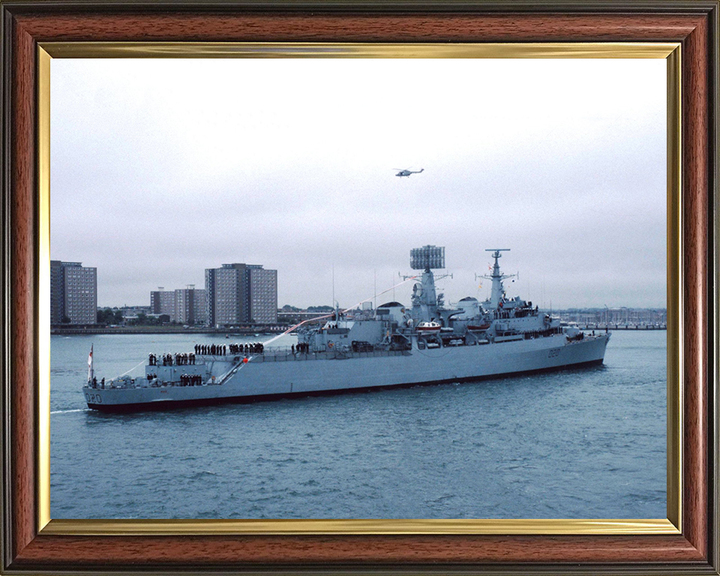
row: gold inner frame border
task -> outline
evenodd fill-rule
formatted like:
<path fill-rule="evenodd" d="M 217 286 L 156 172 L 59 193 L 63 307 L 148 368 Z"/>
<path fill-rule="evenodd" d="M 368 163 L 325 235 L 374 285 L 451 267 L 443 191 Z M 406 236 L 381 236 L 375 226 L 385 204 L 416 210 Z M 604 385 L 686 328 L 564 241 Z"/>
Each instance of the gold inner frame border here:
<path fill-rule="evenodd" d="M 38 372 L 39 376 L 37 400 L 38 432 L 37 461 L 38 531 L 44 535 L 181 535 L 202 534 L 235 535 L 354 535 L 362 534 L 443 535 L 453 534 L 554 535 L 560 534 L 607 535 L 680 534 L 682 530 L 682 432 L 683 384 L 681 378 L 683 362 L 682 345 L 682 239 L 681 68 L 681 43 L 611 42 L 603 43 L 398 44 L 324 43 L 52 42 L 40 42 L 37 49 L 38 86 L 37 166 L 38 184 L 38 285 L 37 296 Z M 497 58 L 574 58 L 604 58 L 665 59 L 667 63 L 667 336 L 668 355 L 667 418 L 667 519 L 525 519 L 495 520 L 481 519 L 327 520 L 52 520 L 50 513 L 50 134 L 51 62 L 53 58 Z"/>

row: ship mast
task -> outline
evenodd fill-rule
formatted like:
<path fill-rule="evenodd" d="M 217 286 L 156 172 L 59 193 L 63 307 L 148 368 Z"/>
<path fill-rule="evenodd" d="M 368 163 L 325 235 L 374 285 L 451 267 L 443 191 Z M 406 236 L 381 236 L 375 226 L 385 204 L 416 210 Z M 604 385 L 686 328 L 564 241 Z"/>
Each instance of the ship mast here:
<path fill-rule="evenodd" d="M 510 251 L 510 249 L 487 249 L 484 251 L 493 252 L 492 257 L 495 259 L 492 271 L 492 275 L 484 275 L 481 277 L 492 280 L 492 285 L 489 309 L 497 310 L 498 307 L 503 298 L 504 292 L 503 280 L 509 278 L 516 276 L 514 275 L 505 275 L 501 274 L 498 260 L 501 256 L 501 251 Z"/>
<path fill-rule="evenodd" d="M 435 285 L 435 280 L 432 269 L 440 269 L 445 267 L 445 248 L 431 245 L 426 245 L 421 248 L 411 249 L 411 268 L 423 271 L 420 283 L 414 285 L 412 299 L 413 307 L 412 316 L 415 323 L 433 320 L 439 321 L 438 302 Z"/>

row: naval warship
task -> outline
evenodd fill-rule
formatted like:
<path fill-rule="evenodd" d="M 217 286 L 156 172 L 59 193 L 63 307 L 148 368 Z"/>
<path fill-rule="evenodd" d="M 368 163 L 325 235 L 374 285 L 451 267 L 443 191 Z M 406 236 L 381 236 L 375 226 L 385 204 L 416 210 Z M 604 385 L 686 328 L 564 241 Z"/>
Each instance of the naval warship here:
<path fill-rule="evenodd" d="M 90 359 L 88 381 L 83 390 L 88 407 L 99 411 L 121 412 L 332 393 L 424 384 L 456 383 L 512 375 L 602 364 L 610 336 L 608 332 L 596 334 L 561 325 L 560 321 L 519 297 L 508 298 L 503 281 L 513 276 L 501 273 L 499 261 L 505 249 L 491 249 L 494 264 L 491 274 L 483 277 L 492 281 L 490 297 L 482 302 L 472 297 L 463 298 L 454 306 L 445 306 L 443 294 L 436 293 L 434 270 L 445 268 L 445 248 L 436 246 L 425 246 L 411 250 L 411 268 L 416 270 L 410 308 L 393 301 L 377 307 L 368 317 L 337 309 L 328 317 L 297 327 L 297 344 L 283 349 L 258 344 L 195 346 L 195 353 L 158 356 L 150 355 L 142 377 L 123 376 L 109 381 L 97 382 Z"/>

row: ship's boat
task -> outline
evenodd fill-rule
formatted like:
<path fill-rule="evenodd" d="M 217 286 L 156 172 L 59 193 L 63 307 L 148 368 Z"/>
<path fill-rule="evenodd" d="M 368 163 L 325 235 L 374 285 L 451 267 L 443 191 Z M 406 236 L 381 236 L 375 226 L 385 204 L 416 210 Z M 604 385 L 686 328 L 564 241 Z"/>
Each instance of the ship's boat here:
<path fill-rule="evenodd" d="M 436 295 L 434 269 L 445 268 L 444 247 L 425 246 L 411 251 L 411 268 L 423 271 L 413 288 L 411 308 L 394 301 L 383 305 L 372 312 L 335 310 L 331 315 L 289 328 L 287 333 L 297 333 L 297 344 L 287 347 L 272 346 L 272 341 L 261 343 L 196 345 L 193 353 L 150 355 L 143 377 L 124 376 L 107 382 L 95 378 L 91 355 L 87 385 L 83 389 L 88 407 L 105 411 L 129 411 L 263 399 L 422 384 L 472 381 L 508 375 L 601 364 L 611 335 L 607 332 L 587 334 L 572 327 L 562 327 L 560 321 L 519 297 L 508 298 L 502 281 L 512 276 L 500 273 L 499 260 L 504 249 L 493 249 L 494 267 L 486 278 L 492 281 L 491 297 L 481 303 L 470 297 L 462 299 L 456 307 L 445 307 L 442 294 Z"/>
<path fill-rule="evenodd" d="M 442 327 L 440 323 L 433 321 L 427 322 L 420 322 L 417 326 L 417 330 L 418 334 L 427 335 L 440 333 Z"/>
<path fill-rule="evenodd" d="M 468 324 L 467 328 L 471 331 L 481 331 L 489 329 L 491 325 L 490 321 L 486 323 L 476 325 Z"/>

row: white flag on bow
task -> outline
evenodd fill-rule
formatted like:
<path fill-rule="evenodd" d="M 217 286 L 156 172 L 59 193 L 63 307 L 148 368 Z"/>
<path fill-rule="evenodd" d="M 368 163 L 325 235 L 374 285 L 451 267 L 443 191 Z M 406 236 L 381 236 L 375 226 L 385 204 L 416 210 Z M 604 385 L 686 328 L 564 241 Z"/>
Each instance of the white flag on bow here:
<path fill-rule="evenodd" d="M 88 359 L 88 382 L 91 383 L 94 375 L 93 362 L 93 345 L 91 345 L 91 348 Z"/>

